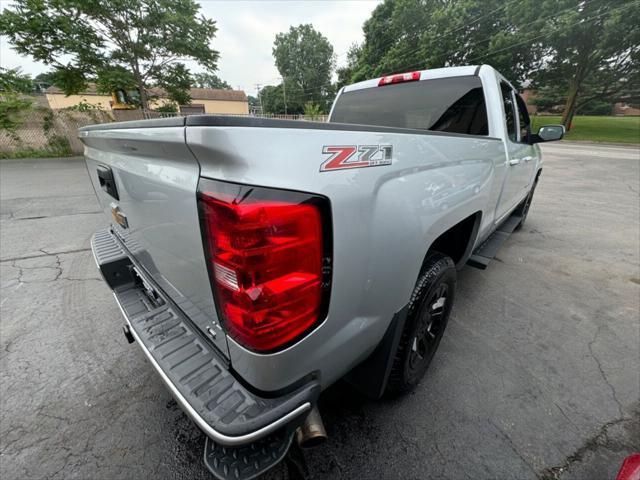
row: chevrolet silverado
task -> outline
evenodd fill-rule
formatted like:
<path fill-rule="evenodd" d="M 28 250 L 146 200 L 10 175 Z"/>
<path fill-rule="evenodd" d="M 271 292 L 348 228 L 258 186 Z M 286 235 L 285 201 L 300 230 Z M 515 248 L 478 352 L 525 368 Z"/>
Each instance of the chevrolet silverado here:
<path fill-rule="evenodd" d="M 539 142 L 562 139 L 564 127 L 551 124 L 532 134 L 526 105 L 511 84 L 489 65 L 416 71 L 369 80 L 341 88 L 326 123 L 203 115 L 95 125 L 80 129 L 89 175 L 111 225 L 91 239 L 95 260 L 124 316 L 126 338 L 137 343 L 183 409 L 206 435 L 204 462 L 218 478 L 252 479 L 283 459 L 294 438 L 306 447 L 326 438 L 317 405 L 321 392 L 342 377 L 371 397 L 411 390 L 421 380 L 442 338 L 454 300 L 457 271 L 467 264 L 484 269 L 502 242 L 524 223 L 542 167 Z"/>

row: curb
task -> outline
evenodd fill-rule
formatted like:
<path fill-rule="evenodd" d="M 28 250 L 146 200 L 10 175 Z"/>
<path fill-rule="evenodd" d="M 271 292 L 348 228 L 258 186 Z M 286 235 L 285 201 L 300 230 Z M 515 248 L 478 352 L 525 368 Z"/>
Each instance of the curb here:
<path fill-rule="evenodd" d="M 592 145 L 595 146 L 612 147 L 627 148 L 632 149 L 636 149 L 640 148 L 640 143 L 626 143 L 604 142 L 592 141 L 584 140 L 586 141 L 574 140 L 562 140 L 556 144 L 560 145 L 575 146 L 585 145 L 584 146 Z"/>

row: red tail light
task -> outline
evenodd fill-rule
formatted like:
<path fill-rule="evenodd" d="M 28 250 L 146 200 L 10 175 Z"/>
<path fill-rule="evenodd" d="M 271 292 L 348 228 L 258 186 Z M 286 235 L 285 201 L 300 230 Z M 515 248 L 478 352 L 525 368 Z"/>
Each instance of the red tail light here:
<path fill-rule="evenodd" d="M 261 188 L 201 179 L 199 200 L 211 280 L 219 313 L 229 335 L 242 345 L 252 350 L 264 352 L 280 349 L 298 339 L 323 319 L 327 311 L 331 269 L 330 246 L 331 239 L 328 201 L 324 198 L 303 193 Z"/>
<path fill-rule="evenodd" d="M 378 86 L 383 86 L 391 84 L 401 83 L 415 81 L 419 81 L 421 73 L 418 71 L 414 72 L 409 72 L 400 74 L 396 74 L 383 77 L 379 80 Z"/>

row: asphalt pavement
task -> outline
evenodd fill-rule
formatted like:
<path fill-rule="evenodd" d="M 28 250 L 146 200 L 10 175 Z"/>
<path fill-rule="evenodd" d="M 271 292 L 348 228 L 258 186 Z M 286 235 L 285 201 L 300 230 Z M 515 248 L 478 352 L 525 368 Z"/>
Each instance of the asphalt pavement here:
<path fill-rule="evenodd" d="M 441 346 L 424 380 L 412 394 L 392 399 L 368 401 L 340 382 L 322 395 L 321 410 L 330 438 L 325 445 L 290 457 L 266 478 L 351 479 L 613 479 L 624 456 L 640 448 L 640 149 L 564 142 L 542 146 L 546 165 L 524 229 L 512 235 L 486 271 L 466 267 L 459 275 L 456 303 Z M 92 233 L 106 226 L 81 159 L 0 160 L 0 479 L 39 479 L 212 478 L 202 463 L 204 436 L 180 410 L 136 344 L 129 345 L 122 334 L 120 312 L 94 265 L 89 246 Z"/>

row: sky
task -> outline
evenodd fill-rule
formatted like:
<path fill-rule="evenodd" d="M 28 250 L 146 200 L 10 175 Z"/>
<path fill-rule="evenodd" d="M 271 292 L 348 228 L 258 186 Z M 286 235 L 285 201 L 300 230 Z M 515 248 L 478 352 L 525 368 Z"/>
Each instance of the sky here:
<path fill-rule="evenodd" d="M 236 89 L 241 89 L 252 95 L 256 94 L 256 84 L 273 85 L 281 82 L 271 53 L 276 33 L 288 31 L 289 27 L 309 22 L 327 38 L 333 46 L 338 67 L 346 64 L 346 53 L 352 43 L 363 41 L 362 25 L 380 0 L 293 0 L 287 1 L 255 0 L 251 1 L 235 0 L 204 0 L 198 2 L 202 6 L 201 13 L 217 22 L 218 31 L 212 45 L 220 54 L 217 74 Z M 47 66 L 21 56 L 11 49 L 6 37 L 0 37 L 0 66 L 7 68 L 21 67 L 22 71 L 33 76 L 47 70 Z M 0 10 L 12 3 L 7 1 L 0 1 Z M 193 64 L 189 64 L 192 71 L 202 70 Z"/>

